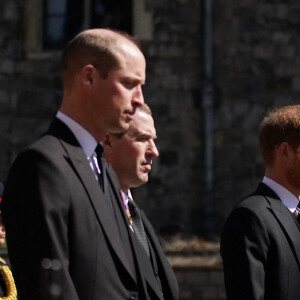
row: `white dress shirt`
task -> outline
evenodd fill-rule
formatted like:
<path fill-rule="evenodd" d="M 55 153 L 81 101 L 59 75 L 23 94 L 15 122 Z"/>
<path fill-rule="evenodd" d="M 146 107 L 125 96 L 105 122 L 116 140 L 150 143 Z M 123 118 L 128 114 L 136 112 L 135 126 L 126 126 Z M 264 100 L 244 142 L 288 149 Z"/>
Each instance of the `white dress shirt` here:
<path fill-rule="evenodd" d="M 299 202 L 299 199 L 288 190 L 287 189 L 271 179 L 265 176 L 264 177 L 262 182 L 265 184 L 276 193 L 285 206 L 289 209 L 290 212 L 294 213 Z"/>
<path fill-rule="evenodd" d="M 97 142 L 93 136 L 85 129 L 75 121 L 60 111 L 59 110 L 56 116 L 56 117 L 64 123 L 72 132 L 76 138 L 84 152 L 89 162 L 91 169 L 94 171 L 96 179 L 98 180 L 98 177 L 101 172 L 98 165 L 97 159 L 95 153 L 95 149 L 98 143 Z"/>

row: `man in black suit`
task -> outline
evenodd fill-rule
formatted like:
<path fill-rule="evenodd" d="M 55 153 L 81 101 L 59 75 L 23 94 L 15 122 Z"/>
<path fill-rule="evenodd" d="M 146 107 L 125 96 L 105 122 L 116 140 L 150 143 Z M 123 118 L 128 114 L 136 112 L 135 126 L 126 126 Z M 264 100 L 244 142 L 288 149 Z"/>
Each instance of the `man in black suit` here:
<path fill-rule="evenodd" d="M 165 256 L 151 224 L 143 211 L 138 208 L 133 199 L 130 188 L 137 187 L 148 182 L 148 175 L 151 170 L 152 163 L 152 159 L 158 156 L 159 154 L 155 144 L 156 132 L 150 108 L 145 103 L 142 106 L 138 107 L 134 118 L 130 124 L 128 131 L 121 135 L 106 134 L 103 143 L 104 152 L 106 159 L 111 165 L 118 177 L 120 183 L 122 200 L 128 217 L 129 223 L 132 233 L 138 234 L 135 229 L 134 218 L 136 214 L 140 215 L 144 229 L 143 234 L 145 240 L 140 243 L 141 251 L 149 257 L 144 266 L 149 269 L 149 272 L 153 271 L 156 279 L 163 293 L 165 299 L 178 299 L 178 285 L 174 274 Z M 139 211 L 135 214 L 135 207 Z"/>
<path fill-rule="evenodd" d="M 49 299 L 77 300 L 159 299 L 164 299 L 153 274 L 143 268 L 147 262 L 128 226 L 128 222 L 120 196 L 120 188 L 117 177 L 110 166 L 103 160 L 99 144 L 105 133 L 121 134 L 127 130 L 138 106 L 142 105 L 144 101 L 141 87 L 145 81 L 145 58 L 132 38 L 121 33 L 106 29 L 93 29 L 82 32 L 70 42 L 63 53 L 62 62 L 63 97 L 59 112 L 46 133 L 17 157 L 10 170 L 6 183 L 3 200 L 3 215 L 7 232 L 8 252 L 20 300 Z M 54 262 L 52 270 L 47 262 Z"/>
<path fill-rule="evenodd" d="M 259 145 L 265 164 L 265 176 L 255 192 L 241 202 L 231 213 L 224 226 L 221 238 L 221 253 L 223 261 L 226 293 L 228 300 L 292 300 L 299 299 L 300 269 L 300 227 L 297 212 L 299 202 L 300 188 L 300 105 L 295 105 L 273 110 L 262 120 L 259 138 Z"/>

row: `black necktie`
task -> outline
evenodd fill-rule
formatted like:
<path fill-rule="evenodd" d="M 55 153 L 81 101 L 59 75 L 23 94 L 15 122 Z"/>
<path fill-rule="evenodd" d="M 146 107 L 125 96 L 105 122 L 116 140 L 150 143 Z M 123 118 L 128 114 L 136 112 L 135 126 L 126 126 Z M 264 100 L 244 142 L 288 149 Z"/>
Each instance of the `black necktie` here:
<path fill-rule="evenodd" d="M 100 170 L 101 173 L 99 174 L 98 179 L 100 185 L 103 191 L 104 192 L 105 192 L 106 176 L 106 162 L 104 157 L 103 148 L 101 144 L 98 144 L 95 150 L 97 157 L 98 166 Z"/>
<path fill-rule="evenodd" d="M 128 206 L 130 213 L 132 222 L 132 226 L 137 237 L 146 251 L 149 257 L 149 255 L 150 255 L 148 242 L 140 214 L 140 213 L 136 205 L 133 200 L 129 196 L 128 198 Z"/>
<path fill-rule="evenodd" d="M 299 202 L 295 212 L 296 217 L 298 222 L 300 223 L 300 200 Z"/>
<path fill-rule="evenodd" d="M 103 148 L 101 144 L 98 144 L 95 150 L 97 157 L 98 166 L 101 172 L 98 177 L 98 181 L 102 190 L 105 195 L 112 210 L 114 210 L 113 205 L 113 201 L 111 197 L 110 188 L 106 170 L 107 170 L 107 164 L 104 155 Z"/>

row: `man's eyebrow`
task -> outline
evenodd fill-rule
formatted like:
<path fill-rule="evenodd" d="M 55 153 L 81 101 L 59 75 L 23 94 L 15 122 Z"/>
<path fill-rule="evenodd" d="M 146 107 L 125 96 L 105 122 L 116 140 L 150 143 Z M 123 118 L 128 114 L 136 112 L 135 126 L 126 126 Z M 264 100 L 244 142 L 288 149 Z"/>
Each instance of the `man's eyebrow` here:
<path fill-rule="evenodd" d="M 125 75 L 127 76 L 122 77 L 122 80 L 126 81 L 130 81 L 136 84 L 140 84 L 143 85 L 145 84 L 145 80 L 138 77 L 133 76 L 129 76 Z"/>
<path fill-rule="evenodd" d="M 153 135 L 151 133 L 136 131 L 134 134 L 135 138 L 136 137 L 142 138 L 140 137 L 150 138 L 154 140 L 157 139 L 157 135 L 155 135 L 157 134 Z"/>
<path fill-rule="evenodd" d="M 150 135 L 150 134 L 143 132 L 137 131 L 133 134 L 137 137 L 149 137 Z"/>

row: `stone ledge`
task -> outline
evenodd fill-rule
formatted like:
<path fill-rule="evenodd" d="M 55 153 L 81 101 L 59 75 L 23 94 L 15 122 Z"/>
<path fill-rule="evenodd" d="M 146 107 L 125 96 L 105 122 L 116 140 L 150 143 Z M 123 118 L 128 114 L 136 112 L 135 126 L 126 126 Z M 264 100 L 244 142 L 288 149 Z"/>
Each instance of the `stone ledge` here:
<path fill-rule="evenodd" d="M 189 238 L 185 238 L 180 235 L 178 235 L 168 239 L 159 238 L 164 251 L 170 263 L 173 268 L 211 268 L 222 269 L 222 262 L 220 254 L 220 246 L 219 242 L 210 242 L 198 237 L 194 236 Z"/>
<path fill-rule="evenodd" d="M 195 255 L 186 256 L 180 255 L 167 255 L 167 258 L 171 266 L 175 269 L 192 268 L 203 268 L 216 269 L 221 270 L 222 268 L 222 263 L 220 255 L 205 256 Z"/>

